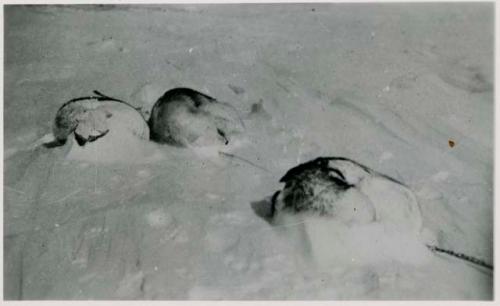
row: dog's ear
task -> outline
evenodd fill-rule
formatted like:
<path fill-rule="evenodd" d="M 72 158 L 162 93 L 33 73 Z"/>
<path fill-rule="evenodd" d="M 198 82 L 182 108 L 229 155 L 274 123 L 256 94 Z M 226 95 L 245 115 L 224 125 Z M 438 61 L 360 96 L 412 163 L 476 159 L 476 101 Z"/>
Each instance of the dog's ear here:
<path fill-rule="evenodd" d="M 217 132 L 219 136 L 221 136 L 224 141 L 224 144 L 227 145 L 229 144 L 229 142 L 228 138 L 227 138 L 225 133 L 221 129 L 217 128 Z"/>
<path fill-rule="evenodd" d="M 338 186 L 344 189 L 347 189 L 354 186 L 354 185 L 349 183 L 342 172 L 339 169 L 331 167 L 327 168 L 328 173 L 328 177 Z"/>
<path fill-rule="evenodd" d="M 273 195 L 271 201 L 271 205 L 270 216 L 271 218 L 274 217 L 276 211 L 276 207 L 277 199 L 280 193 L 280 191 L 276 191 Z"/>
<path fill-rule="evenodd" d="M 88 140 L 86 138 L 75 132 L 74 135 L 75 135 L 75 139 L 77 142 L 79 146 L 84 146 Z"/>

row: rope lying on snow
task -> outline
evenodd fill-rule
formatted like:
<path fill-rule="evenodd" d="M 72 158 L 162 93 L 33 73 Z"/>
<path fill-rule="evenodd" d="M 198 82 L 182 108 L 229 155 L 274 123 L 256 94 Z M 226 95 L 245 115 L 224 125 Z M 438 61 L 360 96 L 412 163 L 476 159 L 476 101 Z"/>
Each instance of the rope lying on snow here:
<path fill-rule="evenodd" d="M 262 170 L 269 173 L 271 172 L 267 169 L 249 160 L 230 153 L 219 151 L 219 155 L 228 157 L 232 159 L 237 159 L 246 163 L 254 167 Z"/>
<path fill-rule="evenodd" d="M 100 101 L 113 101 L 127 103 L 123 101 L 118 99 L 107 96 L 96 90 L 94 90 L 93 93 L 97 95 L 95 96 L 88 96 L 84 97 L 76 98 L 70 100 L 65 104 L 67 104 L 78 101 L 86 100 L 90 100 L 94 99 Z"/>
<path fill-rule="evenodd" d="M 92 92 L 96 95 L 76 98 L 70 100 L 63 104 L 59 109 L 60 110 L 67 106 L 68 105 L 75 102 L 87 100 L 108 101 L 113 101 L 125 104 L 137 110 L 138 110 L 142 107 L 136 107 L 122 100 L 118 99 L 105 95 L 100 92 L 96 90 Z"/>
<path fill-rule="evenodd" d="M 492 270 L 494 270 L 494 266 L 482 260 L 462 253 L 458 253 L 450 250 L 445 249 L 430 245 L 426 245 L 428 249 L 434 252 L 444 253 L 457 258 L 467 261 L 486 268 Z"/>

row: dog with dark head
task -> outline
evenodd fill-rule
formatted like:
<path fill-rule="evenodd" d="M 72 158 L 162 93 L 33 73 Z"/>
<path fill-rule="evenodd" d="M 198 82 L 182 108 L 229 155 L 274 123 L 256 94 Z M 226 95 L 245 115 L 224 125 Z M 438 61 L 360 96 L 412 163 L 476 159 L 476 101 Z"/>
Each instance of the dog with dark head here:
<path fill-rule="evenodd" d="M 244 126 L 235 108 L 227 103 L 221 102 L 209 96 L 189 88 L 176 88 L 166 92 L 154 105 L 148 122 L 151 133 L 151 140 L 159 143 L 163 143 L 185 147 L 190 146 L 199 146 L 228 145 L 232 140 L 233 135 L 243 131 Z"/>

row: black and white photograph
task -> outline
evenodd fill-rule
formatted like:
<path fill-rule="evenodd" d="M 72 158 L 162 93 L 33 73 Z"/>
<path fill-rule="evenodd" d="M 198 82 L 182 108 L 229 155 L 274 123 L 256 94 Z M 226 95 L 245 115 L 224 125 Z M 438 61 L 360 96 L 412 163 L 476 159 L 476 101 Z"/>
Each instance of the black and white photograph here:
<path fill-rule="evenodd" d="M 494 297 L 494 172 L 495 2 L 416 2 L 364 3 L 307 2 L 295 3 L 3 4 L 3 296 L 5 301 L 77 300 L 248 301 L 435 301 L 492 301 Z"/>

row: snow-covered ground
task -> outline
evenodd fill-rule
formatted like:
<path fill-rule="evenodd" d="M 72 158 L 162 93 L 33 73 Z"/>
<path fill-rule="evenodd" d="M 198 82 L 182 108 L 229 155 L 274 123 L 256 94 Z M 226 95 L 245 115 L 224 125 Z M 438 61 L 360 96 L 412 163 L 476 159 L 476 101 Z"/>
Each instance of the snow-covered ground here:
<path fill-rule="evenodd" d="M 406 183 L 415 194 L 422 210 L 423 223 L 437 245 L 493 262 L 493 3 L 450 4 L 347 4 L 92 6 L 5 7 L 4 123 L 4 298 L 12 299 L 492 299 L 492 272 L 448 256 L 429 253 L 410 243 L 396 230 L 389 232 L 380 227 L 346 230 L 328 225 L 331 237 L 315 237 L 328 243 L 308 255 L 291 227 L 274 227 L 254 212 L 254 208 L 283 186 L 278 181 L 290 167 L 319 156 L 346 156 Z M 75 152 L 68 145 L 52 149 L 36 146 L 50 136 L 54 115 L 63 102 L 99 91 L 149 111 L 156 100 L 169 88 L 191 87 L 237 107 L 247 128 L 236 144 L 224 150 L 234 155 L 219 155 L 215 149 L 185 149 L 141 141 L 105 145 L 107 152 L 96 159 L 92 150 Z M 357 262 L 327 260 L 332 250 L 346 257 L 357 255 Z M 365 237 L 381 237 L 380 245 Z"/>

